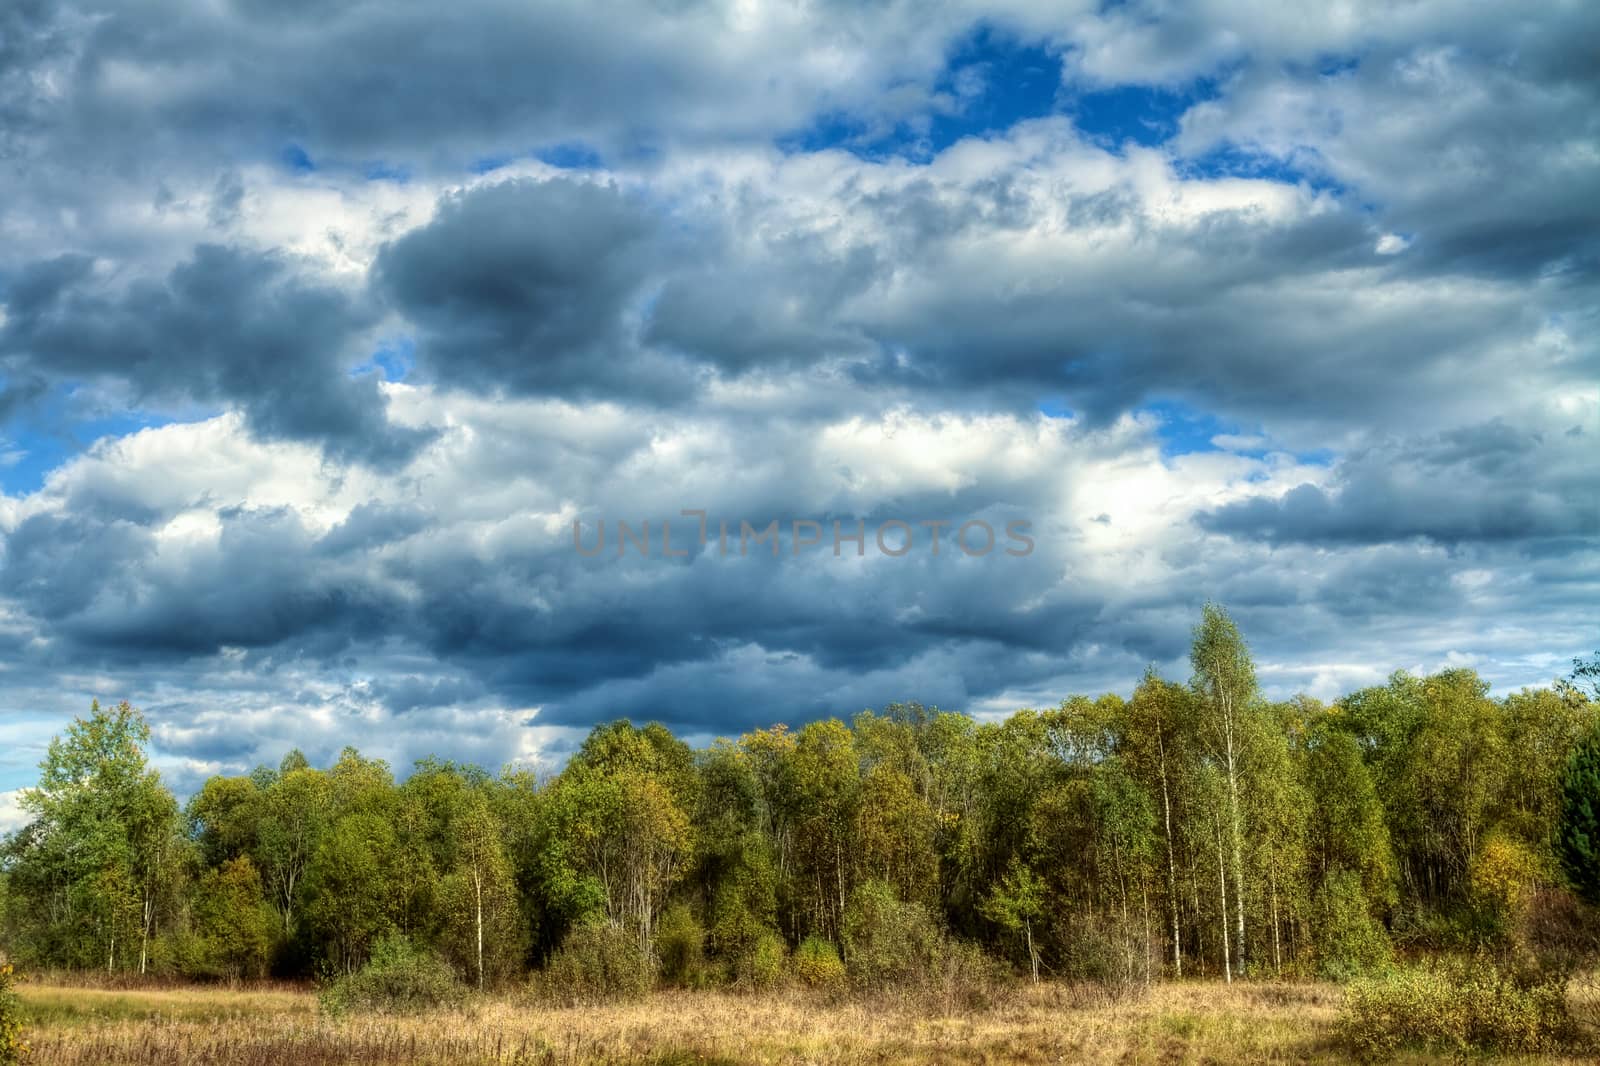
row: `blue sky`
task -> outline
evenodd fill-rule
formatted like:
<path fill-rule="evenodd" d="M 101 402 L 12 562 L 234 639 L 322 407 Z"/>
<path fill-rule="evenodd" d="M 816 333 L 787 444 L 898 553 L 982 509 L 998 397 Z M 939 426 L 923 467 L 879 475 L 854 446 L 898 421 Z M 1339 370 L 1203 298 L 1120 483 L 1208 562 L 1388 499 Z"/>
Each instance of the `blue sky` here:
<path fill-rule="evenodd" d="M 179 789 L 300 747 L 321 761 L 354 742 L 402 767 L 428 752 L 484 763 L 560 761 L 591 723 L 624 714 L 702 737 L 911 699 L 986 715 L 1130 685 L 1149 663 L 1181 679 L 1188 631 L 1205 599 L 1225 602 L 1251 639 L 1267 692 L 1333 698 L 1399 670 L 1472 666 L 1501 690 L 1549 681 L 1595 644 L 1600 489 L 1591 457 L 1600 419 L 1594 322 L 1600 83 L 1582 46 L 1600 30 L 1592 4 L 1502 14 L 1430 0 L 1401 20 L 1366 4 L 1355 18 L 1243 0 L 1194 8 L 1162 4 L 807 7 L 711 3 L 603 15 L 575 5 L 396 4 L 256 16 L 240 5 L 185 12 L 181 39 L 167 34 L 178 0 L 159 0 L 91 19 L 63 0 L 12 13 L 0 32 L 0 139 L 22 164 L 0 178 L 0 826 L 53 731 L 92 699 L 130 699 L 151 717 L 158 762 Z M 1030 522 L 1037 548 L 1026 557 L 910 554 L 588 559 L 572 550 L 572 523 L 681 521 L 684 508 L 727 520 Z"/>

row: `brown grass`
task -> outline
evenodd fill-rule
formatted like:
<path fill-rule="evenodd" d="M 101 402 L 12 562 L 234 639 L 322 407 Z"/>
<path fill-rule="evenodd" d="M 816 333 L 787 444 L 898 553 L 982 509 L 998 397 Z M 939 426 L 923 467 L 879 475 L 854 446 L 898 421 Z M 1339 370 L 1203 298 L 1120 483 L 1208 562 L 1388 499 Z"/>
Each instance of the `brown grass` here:
<path fill-rule="evenodd" d="M 533 1005 L 520 997 L 486 998 L 462 1010 L 410 1017 L 360 1016 L 336 1021 L 319 1015 L 311 992 L 284 987 L 230 990 L 218 988 L 100 989 L 34 981 L 22 987 L 37 1064 L 259 1064 L 263 1066 L 428 1063 L 470 1064 L 907 1063 L 1343 1063 L 1348 1056 L 1331 1041 L 1341 993 L 1333 986 L 1192 983 L 1161 985 L 1142 995 L 1114 999 L 1091 989 L 1052 985 L 1023 988 L 1006 1004 L 975 1015 L 939 1015 L 891 1004 L 831 1003 L 800 993 L 661 992 L 639 1003 L 560 1009 Z M 1554 1064 L 1581 1060 L 1544 1058 L 1518 1061 Z"/>

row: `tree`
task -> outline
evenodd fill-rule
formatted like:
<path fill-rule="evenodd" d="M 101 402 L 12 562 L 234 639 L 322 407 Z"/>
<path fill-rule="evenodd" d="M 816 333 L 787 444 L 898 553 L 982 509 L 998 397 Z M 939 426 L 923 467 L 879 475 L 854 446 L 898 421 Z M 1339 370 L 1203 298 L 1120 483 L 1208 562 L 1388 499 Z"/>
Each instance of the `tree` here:
<path fill-rule="evenodd" d="M 247 856 L 226 859 L 219 867 L 207 871 L 196 884 L 193 899 L 195 932 L 200 938 L 209 968 L 218 975 L 233 978 L 262 975 L 265 971 L 271 950 L 273 915 L 263 896 L 261 876 Z"/>
<path fill-rule="evenodd" d="M 1209 603 L 1204 606 L 1200 624 L 1196 627 L 1191 653 L 1194 676 L 1192 684 L 1200 700 L 1203 729 L 1223 775 L 1225 809 L 1224 833 L 1231 862 L 1237 943 L 1233 962 L 1242 968 L 1245 957 L 1244 811 L 1241 796 L 1244 768 L 1244 747 L 1257 689 L 1253 660 L 1236 626 L 1221 607 Z"/>
<path fill-rule="evenodd" d="M 991 890 L 982 906 L 983 915 L 1012 935 L 1021 934 L 1026 951 L 1032 980 L 1037 983 L 1039 979 L 1040 957 L 1033 933 L 1035 922 L 1044 914 L 1044 886 L 1030 868 L 1014 857 L 1012 863 L 1006 874 Z"/>
<path fill-rule="evenodd" d="M 1596 720 L 1568 761 L 1561 787 L 1561 812 L 1556 849 L 1563 869 L 1576 892 L 1592 905 L 1600 906 L 1600 720 Z"/>
<path fill-rule="evenodd" d="M 1600 701 L 1600 650 L 1588 658 L 1578 657 L 1573 658 L 1573 670 L 1568 683 L 1574 687 L 1586 688 L 1591 699 Z"/>
<path fill-rule="evenodd" d="M 808 724 L 798 732 L 789 759 L 789 779 L 793 792 L 796 898 L 808 913 L 805 931 L 841 941 L 844 908 L 855 879 L 854 828 L 856 824 L 860 786 L 858 756 L 851 731 L 836 718 Z"/>
<path fill-rule="evenodd" d="M 882 762 L 870 770 L 862 780 L 855 830 L 857 860 L 865 874 L 892 884 L 902 899 L 927 904 L 934 903 L 938 886 L 937 856 L 934 849 L 935 824 L 933 815 L 905 772 Z"/>
<path fill-rule="evenodd" d="M 470 944 L 471 971 L 480 990 L 484 988 L 488 971 L 503 973 L 511 967 L 520 953 L 521 936 L 511 867 L 502 844 L 501 831 L 482 787 L 465 789 L 456 798 L 449 820 L 454 847 L 450 871 L 442 888 L 450 923 L 451 940 L 458 945 L 466 939 Z"/>
<path fill-rule="evenodd" d="M 1395 900 L 1395 863 L 1381 801 L 1354 737 L 1338 728 L 1336 719 L 1328 718 L 1315 725 L 1305 759 L 1309 817 L 1308 857 L 1311 865 L 1310 874 L 1319 886 L 1347 873 L 1353 876 L 1366 908 L 1374 914 L 1383 914 Z"/>
<path fill-rule="evenodd" d="M 643 959 L 650 960 L 655 921 L 666 892 L 684 873 L 692 856 L 694 837 L 689 815 L 697 785 L 689 749 L 656 724 L 639 731 L 625 720 L 597 728 L 552 787 L 546 812 L 551 830 L 543 839 L 564 838 L 556 847 L 560 858 L 545 867 L 551 892 L 567 896 L 568 922 L 582 917 L 584 907 L 598 901 L 611 921 L 629 928 L 636 937 Z"/>
<path fill-rule="evenodd" d="M 319 771 L 306 767 L 297 767 L 284 772 L 261 794 L 254 852 L 273 906 L 278 913 L 284 938 L 292 938 L 296 932 L 296 920 L 306 872 L 326 830 L 330 813 L 330 797 L 326 776 Z"/>
<path fill-rule="evenodd" d="M 183 846 L 176 802 L 146 761 L 145 748 L 151 731 L 143 716 L 124 701 L 108 712 L 95 701 L 87 718 L 75 720 L 64 735 L 52 740 L 42 763 L 39 786 L 23 791 L 19 805 L 35 818 L 13 844 L 13 878 L 43 905 L 22 920 L 33 930 L 27 938 L 45 963 L 82 966 L 97 956 L 108 970 L 133 966 L 130 942 L 137 941 L 137 968 L 142 974 L 148 966 L 148 949 Z"/>
<path fill-rule="evenodd" d="M 399 894 L 397 889 L 400 854 L 396 832 L 391 822 L 375 812 L 360 811 L 339 817 L 319 841 L 306 872 L 306 922 L 325 959 L 342 973 L 353 973 L 366 961 L 373 946 L 385 937 L 398 931 Z"/>
<path fill-rule="evenodd" d="M 1151 794 L 1159 797 L 1166 880 L 1165 884 L 1174 978 L 1182 978 L 1183 961 L 1177 855 L 1179 843 L 1174 826 L 1176 809 L 1182 803 L 1182 784 L 1189 779 L 1193 754 L 1187 740 L 1193 733 L 1194 701 L 1188 689 L 1162 680 L 1151 667 L 1146 672 L 1128 705 L 1123 745 L 1130 766 Z"/>
<path fill-rule="evenodd" d="M 253 852 L 257 843 L 260 791 L 252 778 L 216 776 L 207 780 L 189 802 L 185 810 L 191 833 L 199 844 L 201 860 L 208 866 L 219 866 L 227 861 Z"/>

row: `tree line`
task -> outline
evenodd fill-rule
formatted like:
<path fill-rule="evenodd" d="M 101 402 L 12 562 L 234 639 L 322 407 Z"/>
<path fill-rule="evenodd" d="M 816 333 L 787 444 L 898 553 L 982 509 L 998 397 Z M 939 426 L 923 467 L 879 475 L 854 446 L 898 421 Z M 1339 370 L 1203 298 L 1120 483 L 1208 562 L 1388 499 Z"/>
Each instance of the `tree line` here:
<path fill-rule="evenodd" d="M 848 955 L 863 909 L 902 906 L 1025 973 L 1115 981 L 1317 973 L 1338 978 L 1381 964 L 1397 951 L 1501 943 L 1533 922 L 1584 921 L 1600 898 L 1600 718 L 1593 695 L 1570 681 L 1495 698 L 1470 669 L 1392 678 L 1334 701 L 1264 699 L 1247 645 L 1223 609 L 1208 605 L 1196 629 L 1186 684 L 1147 672 L 1130 696 L 1077 697 L 990 723 L 910 702 L 792 729 L 775 725 L 693 750 L 661 725 L 598 725 L 559 774 L 420 760 L 405 779 L 350 747 L 325 770 L 295 751 L 244 776 L 214 776 L 182 807 L 146 760 L 149 726 L 129 705 L 95 709 L 50 744 L 38 784 L 20 798 L 31 820 L 0 847 L 0 933 L 5 951 L 26 965 L 209 977 L 352 974 L 394 936 L 441 956 L 474 985 L 501 984 L 545 963 L 580 929 L 621 930 L 643 964 L 739 982 L 761 959 L 825 944 Z"/>

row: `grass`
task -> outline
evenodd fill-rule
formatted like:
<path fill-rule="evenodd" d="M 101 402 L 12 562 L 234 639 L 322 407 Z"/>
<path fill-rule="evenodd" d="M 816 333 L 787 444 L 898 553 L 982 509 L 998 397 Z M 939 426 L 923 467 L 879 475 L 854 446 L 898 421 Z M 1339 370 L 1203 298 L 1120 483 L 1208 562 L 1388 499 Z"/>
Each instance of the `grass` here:
<path fill-rule="evenodd" d="M 802 992 L 743 995 L 726 992 L 663 991 L 639 1002 L 593 1007 L 547 1008 L 515 996 L 487 997 L 464 1008 L 412 1016 L 322 1017 L 310 989 L 189 987 L 105 989 L 38 980 L 20 986 L 35 1064 L 139 1064 L 222 1063 L 267 1066 L 354 1064 L 551 1064 L 625 1063 L 652 1066 L 805 1063 L 951 1064 L 956 1063 L 1344 1063 L 1349 1055 L 1333 1041 L 1342 992 L 1331 985 L 1166 984 L 1136 996 L 1113 998 L 1091 988 L 1055 985 L 1025 986 L 1006 1004 L 979 1014 L 937 1015 L 885 1004 L 831 1003 Z M 1579 1063 L 1578 1058 L 1536 1057 L 1496 1061 L 1550 1064 Z M 1401 1055 L 1401 1063 L 1446 1062 L 1445 1058 Z"/>

